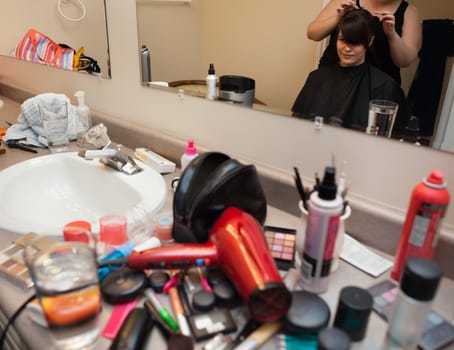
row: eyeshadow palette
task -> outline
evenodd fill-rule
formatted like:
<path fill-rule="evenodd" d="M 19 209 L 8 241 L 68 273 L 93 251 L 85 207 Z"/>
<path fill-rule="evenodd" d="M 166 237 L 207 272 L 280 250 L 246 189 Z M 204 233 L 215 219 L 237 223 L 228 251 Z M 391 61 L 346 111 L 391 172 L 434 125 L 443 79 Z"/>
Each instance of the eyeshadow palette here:
<path fill-rule="evenodd" d="M 56 241 L 46 236 L 42 237 L 35 233 L 29 233 L 15 240 L 5 249 L 0 252 L 0 276 L 4 277 L 19 287 L 25 289 L 32 288 L 33 283 L 27 267 L 23 258 L 24 248 L 32 241 L 39 243 L 39 248 L 36 249 L 44 248 L 47 245 L 51 244 Z"/>
<path fill-rule="evenodd" d="M 296 229 L 284 228 L 272 226 L 264 226 L 265 235 L 271 254 L 274 259 L 279 270 L 288 270 L 295 266 L 296 238 Z"/>

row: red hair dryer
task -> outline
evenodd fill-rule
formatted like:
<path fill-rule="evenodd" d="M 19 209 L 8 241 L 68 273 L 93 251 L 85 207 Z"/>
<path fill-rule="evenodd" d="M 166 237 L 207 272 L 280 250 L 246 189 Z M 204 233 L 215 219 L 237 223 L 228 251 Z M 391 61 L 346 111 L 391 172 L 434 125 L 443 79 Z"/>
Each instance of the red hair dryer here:
<path fill-rule="evenodd" d="M 177 244 L 160 247 L 141 252 L 133 252 L 128 259 L 128 266 L 142 269 L 169 268 L 174 269 L 195 266 L 197 261 L 204 260 L 205 264 L 218 264 L 237 289 L 244 301 L 248 305 L 253 318 L 262 322 L 274 321 L 282 317 L 287 311 L 291 303 L 291 294 L 284 284 L 271 255 L 261 227 L 254 217 L 236 207 L 228 207 L 211 228 L 208 242 L 203 244 Z"/>

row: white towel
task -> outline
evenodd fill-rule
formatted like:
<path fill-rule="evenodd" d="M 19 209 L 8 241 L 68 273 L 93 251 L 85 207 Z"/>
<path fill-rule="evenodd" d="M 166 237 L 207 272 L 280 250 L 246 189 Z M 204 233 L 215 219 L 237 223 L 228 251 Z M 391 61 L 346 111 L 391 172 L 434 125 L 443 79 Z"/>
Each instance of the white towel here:
<path fill-rule="evenodd" d="M 70 140 L 75 140 L 77 132 L 77 121 L 76 108 L 71 103 L 70 99 L 65 94 L 47 93 L 43 93 L 24 101 L 21 106 L 21 111 L 17 119 L 17 123 L 9 127 L 3 138 L 5 142 L 9 140 L 24 138 L 25 136 L 26 140 L 20 142 L 27 145 L 41 147 L 47 147 L 47 142 L 43 127 L 43 123 L 39 109 L 39 105 L 48 110 L 57 112 L 58 106 L 57 102 L 68 102 L 68 132 Z"/>

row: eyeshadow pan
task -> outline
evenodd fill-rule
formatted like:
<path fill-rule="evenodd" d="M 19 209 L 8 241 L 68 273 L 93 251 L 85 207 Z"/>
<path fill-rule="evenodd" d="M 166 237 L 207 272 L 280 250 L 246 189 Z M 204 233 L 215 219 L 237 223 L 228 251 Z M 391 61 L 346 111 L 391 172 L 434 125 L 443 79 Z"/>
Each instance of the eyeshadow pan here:
<path fill-rule="evenodd" d="M 13 259 L 9 259 L 3 263 L 2 266 L 3 267 L 7 269 L 8 269 L 12 266 L 17 264 Z"/>
<path fill-rule="evenodd" d="M 275 261 L 278 269 L 283 270 L 287 270 L 294 266 L 295 250 L 296 234 L 296 230 L 292 229 L 270 226 L 265 226 L 264 229 L 266 238 L 271 254 Z"/>

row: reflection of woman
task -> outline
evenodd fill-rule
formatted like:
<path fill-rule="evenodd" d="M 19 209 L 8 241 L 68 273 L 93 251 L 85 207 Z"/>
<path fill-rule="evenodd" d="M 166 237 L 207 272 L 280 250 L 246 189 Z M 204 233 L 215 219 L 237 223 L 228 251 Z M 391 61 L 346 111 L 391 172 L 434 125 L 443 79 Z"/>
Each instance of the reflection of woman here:
<path fill-rule="evenodd" d="M 309 24 L 307 31 L 307 38 L 318 41 L 323 39 L 332 33 L 344 12 L 352 8 L 364 8 L 375 16 L 374 33 L 375 37 L 372 55 L 366 59 L 372 63 L 392 77 L 400 84 L 400 68 L 408 66 L 416 60 L 421 43 L 422 30 L 418 11 L 416 7 L 403 0 L 332 0 L 322 10 L 315 20 Z M 328 46 L 324 53 L 320 62 L 321 65 L 333 63 L 338 60 L 336 52 L 336 38 L 331 36 Z"/>
<path fill-rule="evenodd" d="M 328 124 L 363 130 L 367 127 L 369 101 L 373 99 L 383 99 L 397 102 L 399 107 L 393 131 L 394 136 L 398 136 L 405 126 L 410 114 L 407 102 L 404 94 L 397 82 L 380 70 L 365 61 L 367 49 L 372 45 L 374 39 L 372 27 L 373 17 L 368 11 L 361 9 L 354 9 L 346 12 L 340 20 L 337 29 L 333 35 L 336 39 L 336 45 L 339 63 L 321 66 L 310 74 L 305 84 L 299 94 L 292 108 L 293 116 L 309 119 L 318 116 L 324 117 Z"/>

